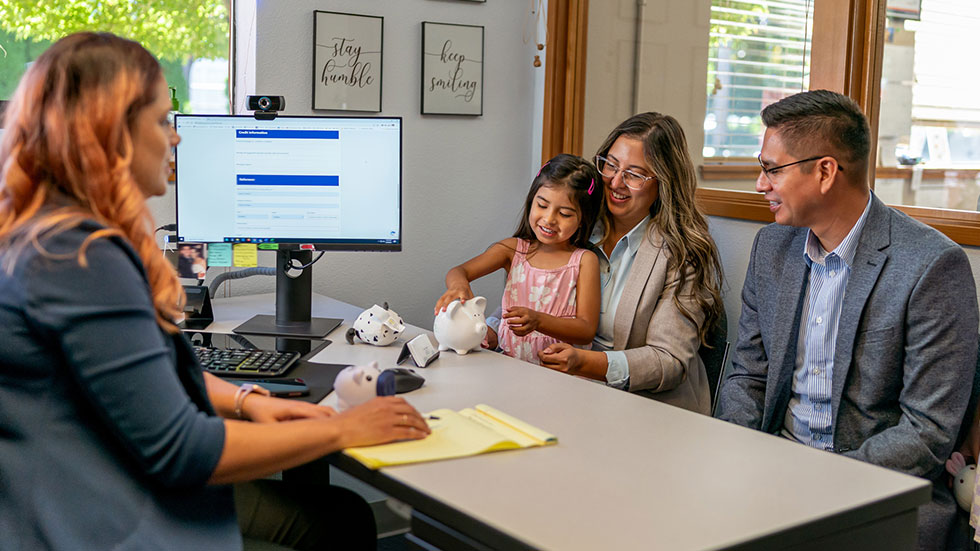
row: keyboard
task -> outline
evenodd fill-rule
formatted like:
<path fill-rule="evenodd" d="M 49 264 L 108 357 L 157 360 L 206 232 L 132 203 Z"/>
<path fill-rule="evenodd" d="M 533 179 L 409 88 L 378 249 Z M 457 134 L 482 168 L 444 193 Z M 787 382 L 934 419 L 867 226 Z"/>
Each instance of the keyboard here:
<path fill-rule="evenodd" d="M 296 363 L 300 356 L 299 352 L 289 351 L 276 351 L 256 349 L 222 349 L 200 346 L 194 346 L 194 351 L 204 370 L 219 376 L 228 377 L 253 377 L 259 375 L 266 377 L 283 375 Z"/>

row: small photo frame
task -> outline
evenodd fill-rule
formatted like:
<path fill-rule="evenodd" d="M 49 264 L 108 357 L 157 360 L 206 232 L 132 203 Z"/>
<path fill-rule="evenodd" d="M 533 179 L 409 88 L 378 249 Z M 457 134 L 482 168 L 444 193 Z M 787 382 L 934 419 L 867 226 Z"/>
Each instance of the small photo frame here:
<path fill-rule="evenodd" d="M 313 73 L 313 101 L 312 110 L 338 110 L 372 112 L 381 112 L 382 106 L 383 17 L 323 11 L 316 10 L 314 14 Z"/>
<path fill-rule="evenodd" d="M 201 280 L 205 279 L 207 266 L 207 256 L 206 245 L 202 243 L 179 243 L 177 246 L 177 257 L 176 266 L 178 277 L 190 279 L 197 279 Z"/>
<path fill-rule="evenodd" d="M 429 22 L 422 22 L 422 59 L 421 114 L 432 114 L 481 116 L 483 112 L 484 48 L 484 26 L 476 26 Z"/>

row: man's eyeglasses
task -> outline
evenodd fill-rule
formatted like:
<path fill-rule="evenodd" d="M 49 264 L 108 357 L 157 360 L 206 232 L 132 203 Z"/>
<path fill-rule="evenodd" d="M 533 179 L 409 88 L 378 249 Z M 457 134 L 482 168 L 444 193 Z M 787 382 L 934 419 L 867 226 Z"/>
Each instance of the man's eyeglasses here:
<path fill-rule="evenodd" d="M 632 190 L 637 191 L 641 190 L 646 182 L 655 178 L 651 176 L 645 176 L 628 169 L 623 169 L 603 156 L 597 155 L 595 159 L 596 166 L 600 173 L 611 180 L 615 177 L 618 172 L 622 174 L 621 179 L 626 186 Z"/>
<path fill-rule="evenodd" d="M 821 155 L 808 158 L 770 168 L 765 167 L 760 154 L 757 158 L 762 171 L 770 182 L 771 184 L 774 173 L 785 168 L 803 163 L 820 159 L 826 157 L 830 157 L 827 155 Z M 838 163 L 838 170 L 843 172 L 844 168 Z"/>

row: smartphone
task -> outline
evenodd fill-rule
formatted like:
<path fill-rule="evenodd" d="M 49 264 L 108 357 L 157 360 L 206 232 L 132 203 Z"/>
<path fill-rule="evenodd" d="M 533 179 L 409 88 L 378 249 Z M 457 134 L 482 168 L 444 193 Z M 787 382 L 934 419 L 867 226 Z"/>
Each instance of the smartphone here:
<path fill-rule="evenodd" d="M 270 391 L 271 395 L 277 397 L 295 397 L 308 395 L 310 391 L 308 387 L 302 379 L 294 378 L 286 378 L 284 379 L 266 379 L 256 380 L 226 379 L 227 381 L 237 385 L 248 383 L 256 384 Z"/>

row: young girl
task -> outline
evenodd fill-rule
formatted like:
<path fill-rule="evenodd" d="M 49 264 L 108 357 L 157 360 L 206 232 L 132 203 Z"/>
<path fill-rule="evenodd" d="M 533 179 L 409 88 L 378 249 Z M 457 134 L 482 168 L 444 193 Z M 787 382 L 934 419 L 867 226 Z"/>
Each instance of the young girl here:
<path fill-rule="evenodd" d="M 539 363 L 538 353 L 552 343 L 561 341 L 585 346 L 592 342 L 598 325 L 600 304 L 599 268 L 597 256 L 586 248 L 602 202 L 602 179 L 592 163 L 578 156 L 561 154 L 546 162 L 533 181 L 526 200 L 520 223 L 513 237 L 494 244 L 480 255 L 450 270 L 446 277 L 447 290 L 437 303 L 435 313 L 445 309 L 452 300 L 464 301 L 473 297 L 469 282 L 503 268 L 509 273 L 502 301 L 503 318 L 498 335 L 500 349 L 507 355 L 533 363 Z"/>

